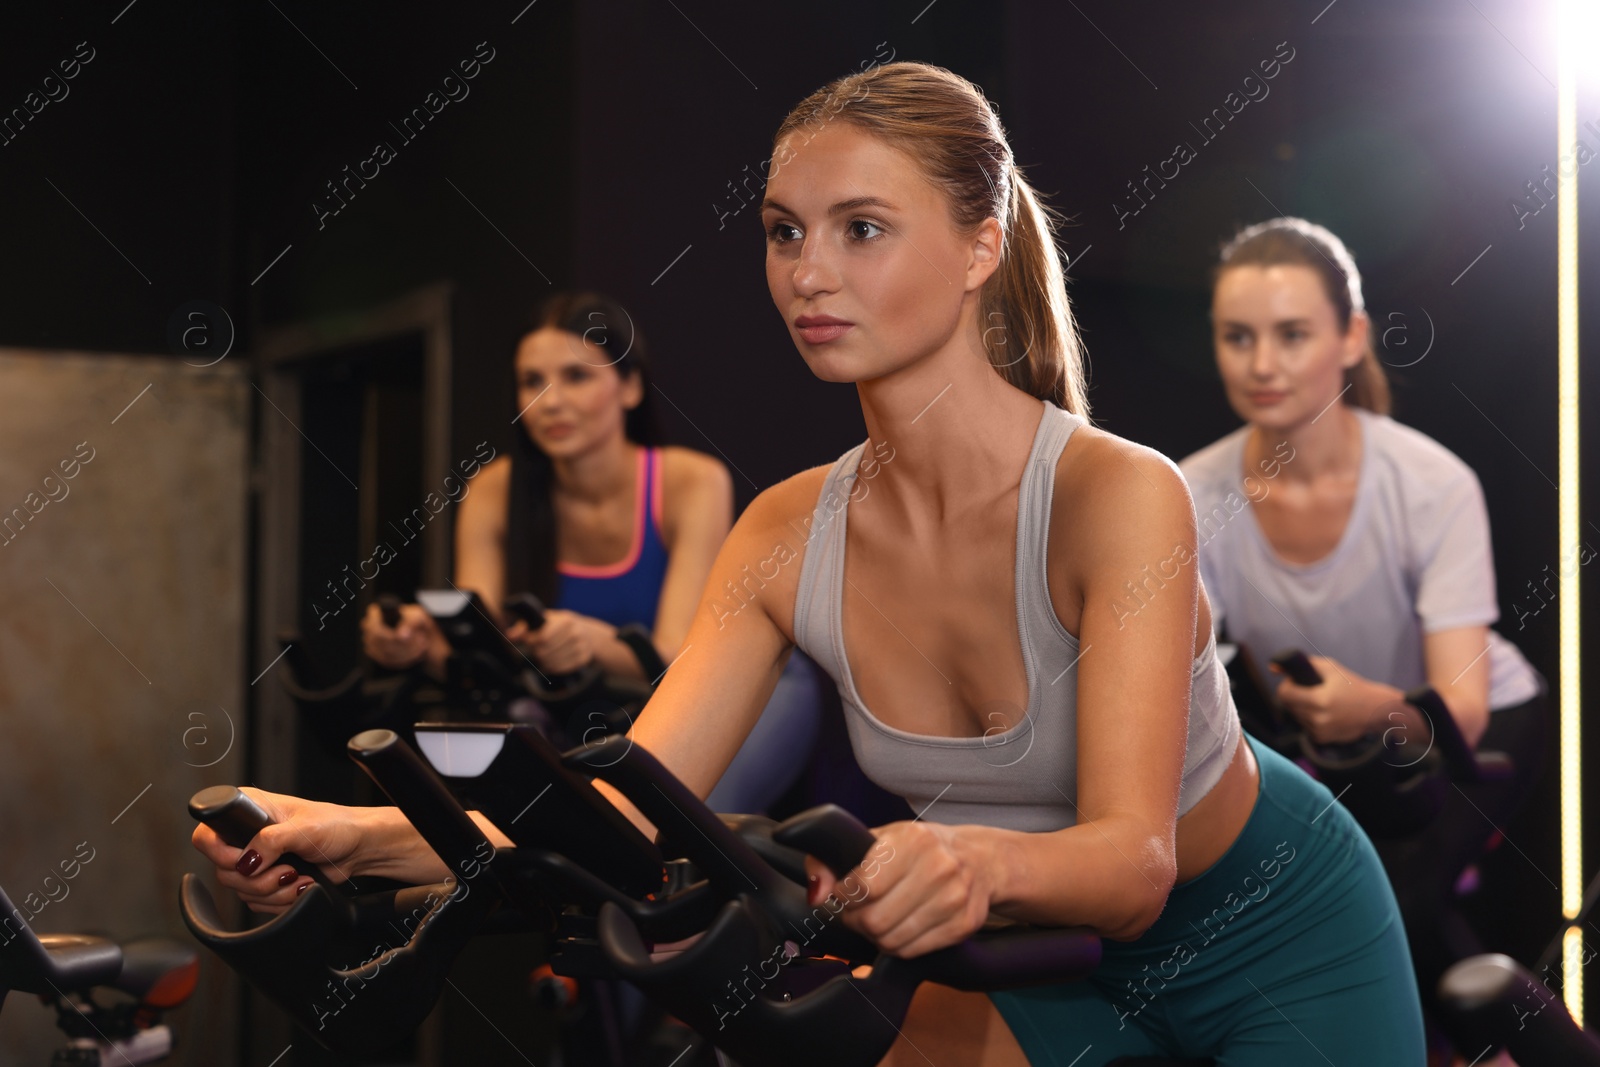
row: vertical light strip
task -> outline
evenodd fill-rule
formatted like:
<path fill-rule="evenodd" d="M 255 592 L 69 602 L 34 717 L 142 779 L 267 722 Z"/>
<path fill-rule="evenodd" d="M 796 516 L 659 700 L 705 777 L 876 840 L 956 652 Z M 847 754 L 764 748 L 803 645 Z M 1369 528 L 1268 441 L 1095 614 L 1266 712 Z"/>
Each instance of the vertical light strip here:
<path fill-rule="evenodd" d="M 1559 490 L 1558 547 L 1563 559 L 1579 545 L 1579 434 L 1577 161 L 1572 153 L 1577 137 L 1576 82 L 1582 26 L 1592 21 L 1582 17 L 1581 7 L 1593 0 L 1558 0 L 1557 118 L 1558 354 L 1558 414 Z M 1580 600 L 1580 569 L 1572 567 L 1570 577 L 1563 569 L 1559 605 L 1560 680 L 1559 685 L 1562 879 L 1561 893 L 1563 913 L 1569 921 L 1578 917 L 1583 894 L 1581 775 Z M 1564 999 L 1575 1021 L 1583 1023 L 1582 937 L 1577 929 L 1569 929 L 1563 943 Z"/>

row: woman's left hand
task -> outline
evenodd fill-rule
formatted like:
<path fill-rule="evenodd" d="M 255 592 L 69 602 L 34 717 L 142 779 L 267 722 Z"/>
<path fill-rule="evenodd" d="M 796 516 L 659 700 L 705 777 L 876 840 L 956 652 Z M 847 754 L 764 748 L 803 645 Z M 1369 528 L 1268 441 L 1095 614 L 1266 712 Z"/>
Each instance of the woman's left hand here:
<path fill-rule="evenodd" d="M 550 609 L 545 612 L 545 623 L 539 630 L 530 630 L 524 622 L 518 621 L 506 633 L 507 638 L 524 650 L 545 670 L 553 674 L 564 674 L 582 669 L 593 661 L 604 644 L 615 639 L 616 628 L 598 619 L 561 609 Z"/>
<path fill-rule="evenodd" d="M 1391 725 L 1386 714 L 1399 706 L 1401 694 L 1392 687 L 1379 684 L 1361 676 L 1327 656 L 1309 656 L 1324 681 L 1314 686 L 1301 686 L 1286 677 L 1278 688 L 1277 697 L 1294 718 L 1299 721 L 1313 741 L 1319 744 L 1333 744 L 1355 741 L 1368 734 L 1379 733 Z M 1282 673 L 1274 664 L 1272 670 Z"/>
<path fill-rule="evenodd" d="M 996 864 L 981 834 L 982 828 L 933 824 L 918 820 L 893 823 L 873 831 L 878 842 L 859 866 L 840 880 L 821 862 L 808 855 L 809 899 L 814 908 L 832 896 L 843 905 L 841 921 L 895 957 L 912 958 L 960 942 L 982 927 L 990 912 Z"/>

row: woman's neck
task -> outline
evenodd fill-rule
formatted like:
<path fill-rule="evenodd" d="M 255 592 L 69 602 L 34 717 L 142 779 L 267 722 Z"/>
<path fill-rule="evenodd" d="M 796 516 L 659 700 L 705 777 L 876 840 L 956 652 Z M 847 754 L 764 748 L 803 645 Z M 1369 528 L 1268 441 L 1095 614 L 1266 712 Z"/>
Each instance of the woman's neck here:
<path fill-rule="evenodd" d="M 584 453 L 565 457 L 552 457 L 555 493 L 574 502 L 596 504 L 620 495 L 631 493 L 636 446 L 623 435 L 619 435 Z"/>
<path fill-rule="evenodd" d="M 1018 480 L 1044 411 L 1042 402 L 1008 384 L 989 363 L 981 347 L 972 341 L 970 349 L 955 343 L 895 375 L 856 383 L 870 440 L 867 454 L 878 456 L 882 468 L 872 466 L 872 488 L 885 496 L 904 524 L 913 527 L 939 523 L 992 504 L 997 492 L 1003 492 Z"/>
<path fill-rule="evenodd" d="M 1284 431 L 1254 425 L 1246 441 L 1245 464 L 1247 469 L 1262 469 L 1256 465 L 1275 457 L 1282 463 L 1282 475 L 1292 481 L 1308 483 L 1316 478 L 1329 475 L 1354 475 L 1359 468 L 1362 444 L 1359 416 L 1347 405 L 1337 402 L 1315 419 Z M 1276 452 L 1286 441 L 1292 450 L 1292 460 L 1286 460 Z"/>

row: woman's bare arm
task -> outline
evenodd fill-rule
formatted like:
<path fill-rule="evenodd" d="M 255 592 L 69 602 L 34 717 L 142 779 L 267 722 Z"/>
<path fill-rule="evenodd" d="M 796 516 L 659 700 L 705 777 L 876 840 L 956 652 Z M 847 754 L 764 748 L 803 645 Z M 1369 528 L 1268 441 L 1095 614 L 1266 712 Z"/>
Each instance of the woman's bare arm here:
<path fill-rule="evenodd" d="M 1071 508 L 1068 537 L 1052 540 L 1048 553 L 1070 576 L 1069 589 L 1052 590 L 1055 604 L 1081 594 L 1077 675 L 1077 824 L 1054 834 L 1026 834 L 991 830 L 1000 870 L 992 906 L 999 914 L 1045 924 L 1087 924 L 1111 938 L 1131 939 L 1156 919 L 1176 878 L 1176 816 L 1185 753 L 1199 591 L 1193 509 L 1185 481 L 1173 465 L 1154 451 L 1106 435 L 1094 434 L 1058 478 L 1055 508 Z M 1160 576 L 1136 616 L 1115 609 L 1127 599 L 1125 583 L 1144 579 L 1147 566 Z M 1041 714 L 1051 714 L 1048 697 Z"/>
<path fill-rule="evenodd" d="M 659 598 L 652 640 L 665 661 L 670 662 L 682 648 L 716 558 L 733 525 L 733 485 L 726 467 L 714 458 L 685 448 L 663 449 L 663 535 L 667 540 L 669 564 Z"/>
<path fill-rule="evenodd" d="M 1278 697 L 1301 722 L 1316 742 L 1346 742 L 1371 734 L 1385 734 L 1392 744 L 1418 744 L 1417 752 L 1426 751 L 1434 727 L 1425 714 L 1405 701 L 1405 690 L 1387 682 L 1367 678 L 1332 658 L 1312 654 L 1311 661 L 1325 681 L 1316 686 L 1302 687 L 1285 678 L 1278 688 Z M 1486 654 L 1490 634 L 1487 626 L 1466 626 L 1424 635 L 1423 650 L 1427 683 L 1439 694 L 1469 744 L 1475 748 L 1489 724 L 1490 659 Z"/>
<path fill-rule="evenodd" d="M 505 597 L 507 511 L 509 500 L 511 459 L 504 455 L 484 466 L 468 483 L 469 491 L 460 501 L 455 532 L 455 584 L 463 590 L 477 591 L 492 614 L 498 617 Z"/>
<path fill-rule="evenodd" d="M 1476 746 L 1489 724 L 1490 658 L 1486 653 L 1489 640 L 1489 627 L 1471 626 L 1424 634 L 1424 658 L 1428 683 L 1440 694 L 1470 745 Z"/>

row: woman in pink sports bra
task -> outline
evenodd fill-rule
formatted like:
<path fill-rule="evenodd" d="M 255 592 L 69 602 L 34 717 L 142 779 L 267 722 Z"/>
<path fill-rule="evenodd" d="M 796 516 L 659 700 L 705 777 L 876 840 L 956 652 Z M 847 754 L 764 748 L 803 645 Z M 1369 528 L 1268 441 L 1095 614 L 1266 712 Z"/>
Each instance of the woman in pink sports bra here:
<path fill-rule="evenodd" d="M 732 525 L 733 496 L 730 476 L 720 459 L 663 442 L 645 343 L 625 307 L 607 295 L 562 291 L 540 303 L 514 358 L 517 428 L 509 454 L 486 464 L 461 500 L 456 532 L 455 585 L 477 591 L 496 617 L 507 595 L 528 591 L 549 606 L 545 625 L 536 632 L 516 621 L 505 634 L 546 671 L 563 674 L 596 662 L 609 671 L 638 677 L 642 672 L 632 651 L 615 636 L 618 628 L 633 622 L 646 626 L 663 661 L 670 663 L 683 651 L 685 637 L 715 557 Z M 797 779 L 814 747 L 823 692 L 817 667 L 798 652 L 787 665 L 759 726 L 719 784 L 721 810 L 762 812 Z M 373 659 L 397 670 L 421 661 L 439 675 L 450 649 L 430 617 L 418 605 L 404 605 L 399 626 L 386 628 L 375 605 L 363 620 L 364 646 Z"/>

